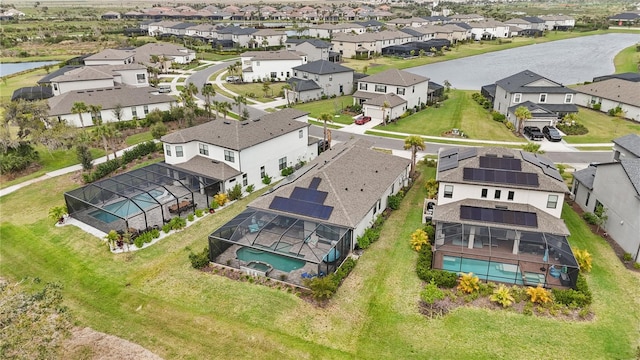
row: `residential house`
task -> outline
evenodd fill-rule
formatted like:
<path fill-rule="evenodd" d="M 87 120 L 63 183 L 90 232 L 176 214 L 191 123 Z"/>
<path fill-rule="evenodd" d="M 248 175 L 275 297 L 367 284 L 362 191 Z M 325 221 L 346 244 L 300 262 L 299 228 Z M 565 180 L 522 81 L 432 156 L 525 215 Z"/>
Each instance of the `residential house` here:
<path fill-rule="evenodd" d="M 318 60 L 298 66 L 292 68 L 293 72 L 293 76 L 286 81 L 292 86 L 292 95 L 287 94 L 288 100 L 293 102 L 300 101 L 304 102 L 319 99 L 323 96 L 339 96 L 353 93 L 354 83 L 353 76 L 354 70 L 338 64 L 324 60 Z"/>
<path fill-rule="evenodd" d="M 252 34 L 253 39 L 255 43 L 254 44 L 255 48 L 264 47 L 268 47 L 283 46 L 287 40 L 287 36 L 285 32 L 269 29 L 260 29 Z"/>
<path fill-rule="evenodd" d="M 428 92 L 428 85 L 429 79 L 419 75 L 396 69 L 391 69 L 380 73 L 365 77 L 358 80 L 357 91 L 353 94 L 354 104 L 358 104 L 362 105 L 364 115 L 377 120 L 395 119 L 404 113 L 407 109 L 418 107 L 427 102 Z"/>
<path fill-rule="evenodd" d="M 52 87 L 53 95 L 57 96 L 72 91 L 105 88 L 123 85 L 135 87 L 149 87 L 147 68 L 138 64 L 129 64 L 127 65 L 99 65 L 67 68 L 61 71 L 57 71 L 40 80 L 39 83 L 44 84 L 48 84 Z"/>
<path fill-rule="evenodd" d="M 497 21 L 493 19 L 486 19 L 488 20 L 471 22 L 470 21 L 469 25 L 471 29 L 472 38 L 477 41 L 482 40 L 489 40 L 499 38 L 506 38 L 510 37 L 510 31 L 509 26 L 501 22 Z"/>
<path fill-rule="evenodd" d="M 223 181 L 222 191 L 224 192 L 238 184 L 244 187 L 251 185 L 262 187 L 262 179 L 267 175 L 271 177 L 279 177 L 282 170 L 313 159 L 318 155 L 318 139 L 310 137 L 308 132 L 307 113 L 296 109 L 286 109 L 265 115 L 253 121 L 220 120 L 212 121 L 163 136 L 161 140 L 164 146 L 166 163 L 215 178 Z"/>
<path fill-rule="evenodd" d="M 307 54 L 307 61 L 310 62 L 320 60 L 325 60 L 333 62 L 340 62 L 340 54 L 336 52 L 332 51 L 332 44 L 328 42 L 318 39 L 307 39 L 287 38 L 285 44 L 287 50 L 291 50 Z"/>
<path fill-rule="evenodd" d="M 135 55 L 135 51 L 129 50 L 110 49 L 106 49 L 102 51 L 84 58 L 84 65 L 120 65 L 131 64 L 136 62 Z"/>
<path fill-rule="evenodd" d="M 636 25 L 640 23 L 640 11 L 628 11 L 611 16 L 608 18 L 610 22 L 614 23 L 619 26 L 632 26 Z"/>
<path fill-rule="evenodd" d="M 100 118 L 104 122 L 126 121 L 144 117 L 150 112 L 155 110 L 166 111 L 177 103 L 174 97 L 163 94 L 158 94 L 157 90 L 149 87 L 137 88 L 133 87 L 117 86 L 106 88 L 69 91 L 57 96 L 48 99 L 49 111 L 49 116 L 72 126 L 78 127 L 94 125 L 96 118 Z M 88 112 L 81 114 L 74 114 L 72 109 L 75 102 L 84 102 L 87 106 L 92 105 L 101 106 L 101 111 L 95 115 Z"/>
<path fill-rule="evenodd" d="M 224 28 L 218 29 L 214 35 L 217 40 L 229 40 L 233 41 L 234 45 L 237 47 L 245 48 L 250 47 L 250 43 L 254 45 L 255 41 L 251 35 L 258 31 L 257 29 L 253 28 L 244 28 L 237 26 L 229 26 Z"/>
<path fill-rule="evenodd" d="M 472 272 L 482 280 L 502 282 L 512 284 L 564 288 L 575 286 L 579 268 L 567 239 L 570 234 L 561 216 L 564 196 L 568 189 L 554 164 L 546 157 L 514 149 L 498 148 L 451 148 L 439 150 L 436 179 L 439 183 L 437 202 L 432 219 L 435 229 L 433 268 L 460 273 Z"/>
<path fill-rule="evenodd" d="M 599 81 L 584 85 L 581 85 L 574 88 L 576 95 L 575 103 L 581 106 L 592 108 L 596 104 L 600 104 L 600 111 L 605 113 L 611 110 L 614 110 L 619 107 L 622 111 L 622 117 L 639 122 L 640 122 L 640 81 L 635 81 L 618 78 L 612 78 Z"/>
<path fill-rule="evenodd" d="M 186 29 L 185 35 L 192 37 L 200 37 L 209 39 L 212 38 L 217 28 L 213 25 L 207 24 L 197 24 L 199 25 L 192 26 Z"/>
<path fill-rule="evenodd" d="M 565 15 L 543 15 L 539 17 L 545 21 L 545 30 L 560 30 L 564 31 L 572 29 L 575 27 L 575 20 L 573 17 Z"/>
<path fill-rule="evenodd" d="M 293 67 L 307 63 L 307 58 L 306 54 L 301 53 L 294 51 L 281 50 L 277 51 L 252 51 L 241 54 L 242 73 L 243 81 L 248 82 L 267 80 L 283 81 L 287 79 L 291 76 Z"/>
<path fill-rule="evenodd" d="M 273 268 L 266 268 L 261 274 L 287 282 L 301 285 L 305 277 L 321 274 L 331 274 L 338 268 L 356 246 L 357 240 L 375 221 L 387 207 L 389 196 L 395 194 L 409 183 L 410 160 L 373 150 L 370 143 L 357 138 L 335 146 L 321 154 L 296 173 L 293 180 L 278 186 L 272 191 L 252 201 L 244 212 L 214 231 L 209 237 L 209 249 L 211 261 L 242 269 L 250 274 L 256 274 L 254 253 L 258 253 L 279 258 L 278 263 L 271 264 Z"/>
<path fill-rule="evenodd" d="M 338 23 L 340 24 L 323 23 L 309 26 L 309 36 L 318 38 L 329 39 L 333 38 L 334 35 L 340 33 L 357 35 L 358 34 L 362 34 L 366 32 L 366 28 L 358 23 Z"/>
<path fill-rule="evenodd" d="M 493 104 L 493 110 L 505 115 L 509 121 L 513 123 L 516 128 L 522 128 L 519 124 L 512 111 L 520 105 L 528 101 L 554 113 L 560 118 L 569 113 L 573 113 L 577 112 L 577 108 L 575 104 L 575 91 L 529 70 L 526 70 L 497 81 L 494 85 L 483 86 L 483 94 L 489 97 Z"/>
<path fill-rule="evenodd" d="M 171 35 L 179 37 L 183 37 L 183 36 L 187 35 L 187 29 L 188 29 L 197 25 L 198 24 L 186 22 L 180 22 L 170 26 L 164 27 L 165 31 L 163 35 Z"/>
<path fill-rule="evenodd" d="M 586 212 L 593 212 L 604 211 L 607 220 L 601 226 L 607 234 L 627 253 L 631 254 L 634 261 L 640 263 L 640 209 L 640 135 L 630 134 L 614 140 L 614 161 L 605 163 L 593 164 L 587 168 L 574 172 L 573 195 L 576 203 Z"/>
<path fill-rule="evenodd" d="M 169 32 L 169 28 L 178 24 L 180 24 L 180 22 L 174 21 L 156 21 L 158 22 L 154 22 L 147 24 L 148 35 L 151 36 L 159 36 L 161 35 Z M 191 24 L 194 25 L 196 24 Z"/>
<path fill-rule="evenodd" d="M 408 27 L 420 27 L 431 24 L 430 21 L 426 19 L 418 17 L 412 17 L 410 18 L 398 18 L 390 20 L 386 22 L 389 25 L 395 26 L 399 28 Z"/>
<path fill-rule="evenodd" d="M 476 14 L 457 14 L 455 15 L 449 15 L 448 18 L 449 18 L 451 22 L 458 22 L 467 23 L 484 21 L 485 20 L 484 16 Z"/>
<path fill-rule="evenodd" d="M 104 20 L 117 20 L 121 18 L 121 14 L 117 12 L 111 11 L 109 11 L 101 15 L 101 19 Z"/>
<path fill-rule="evenodd" d="M 180 64 L 187 64 L 196 59 L 196 52 L 185 47 L 169 43 L 148 43 L 135 49 L 136 58 L 136 62 L 146 64 L 152 64 L 152 56 L 157 56 L 169 62 Z"/>
<path fill-rule="evenodd" d="M 411 41 L 412 35 L 399 31 L 387 31 L 389 30 L 375 33 L 365 33 L 360 35 L 346 34 L 340 33 L 334 35 L 331 42 L 335 51 L 339 52 L 343 57 L 352 58 L 368 58 L 377 54 L 381 54 L 383 48 L 394 45 L 404 44 Z"/>

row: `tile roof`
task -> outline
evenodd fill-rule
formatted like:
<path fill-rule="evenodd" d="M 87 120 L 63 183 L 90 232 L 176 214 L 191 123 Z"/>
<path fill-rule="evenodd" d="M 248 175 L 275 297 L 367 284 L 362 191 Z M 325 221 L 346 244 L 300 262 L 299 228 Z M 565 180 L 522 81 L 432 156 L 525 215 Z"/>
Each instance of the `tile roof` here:
<path fill-rule="evenodd" d="M 272 212 L 278 212 L 268 208 L 275 196 L 289 197 L 295 186 L 308 187 L 313 178 L 321 178 L 318 190 L 329 193 L 323 205 L 332 206 L 333 210 L 327 222 L 336 225 L 355 228 L 359 223 L 373 207 L 385 192 L 410 165 L 410 160 L 398 157 L 371 149 L 371 143 L 363 140 L 354 139 L 347 142 L 338 144 L 321 154 L 307 165 L 310 169 L 293 182 L 277 188 L 272 192 L 264 195 L 253 201 L 248 207 L 268 210 Z"/>
<path fill-rule="evenodd" d="M 354 72 L 354 70 L 341 65 L 336 63 L 331 62 L 324 60 L 319 60 L 311 62 L 305 64 L 294 67 L 291 69 L 307 72 L 313 74 L 330 74 L 346 72 Z"/>
<path fill-rule="evenodd" d="M 264 115 L 259 119 L 251 121 L 222 120 L 210 121 L 206 123 L 189 128 L 183 129 L 161 137 L 162 142 L 173 144 L 186 143 L 194 141 L 199 141 L 221 147 L 238 151 L 242 150 L 277 137 L 309 126 L 310 124 L 295 120 L 309 113 L 294 109 L 285 109 Z"/>
<path fill-rule="evenodd" d="M 400 105 L 407 103 L 407 101 L 401 97 L 395 94 L 391 93 L 381 95 L 377 96 L 366 101 L 365 104 L 370 105 L 383 107 L 386 102 L 390 108 L 393 108 Z"/>
<path fill-rule="evenodd" d="M 88 105 L 101 105 L 103 110 L 113 109 L 118 105 L 124 107 L 151 104 L 170 103 L 176 102 L 174 97 L 163 94 L 152 94 L 158 90 L 148 87 L 135 88 L 122 86 L 124 87 L 118 87 L 76 91 L 68 92 L 58 96 L 48 99 L 48 103 L 50 108 L 49 115 L 54 116 L 71 114 L 71 108 L 75 102 L 83 102 Z"/>
<path fill-rule="evenodd" d="M 197 155 L 186 162 L 171 165 L 195 173 L 204 175 L 211 178 L 225 181 L 238 176 L 242 173 L 223 162 Z"/>
<path fill-rule="evenodd" d="M 626 104 L 640 107 L 640 82 L 628 81 L 621 79 L 613 78 L 575 87 L 574 90 L 581 93 L 599 97 Z"/>
<path fill-rule="evenodd" d="M 634 134 L 629 134 L 619 138 L 613 139 L 613 143 L 623 148 L 640 158 L 640 135 Z"/>
<path fill-rule="evenodd" d="M 396 69 L 389 69 L 389 70 L 373 75 L 360 79 L 361 83 L 362 82 L 374 83 L 381 84 L 400 86 L 409 86 L 429 81 L 429 78 L 424 77 L 413 73 Z"/>
<path fill-rule="evenodd" d="M 592 191 L 596 172 L 596 166 L 591 165 L 586 168 L 581 170 L 575 171 L 573 174 L 574 179 Z"/>
<path fill-rule="evenodd" d="M 529 70 L 525 70 L 500 80 L 496 81 L 496 85 L 504 89 L 510 93 L 575 93 L 575 91 L 567 88 L 560 84 L 533 72 Z M 547 85 L 543 86 L 530 86 L 530 84 L 540 81 L 540 79 L 549 83 L 554 86 Z"/>

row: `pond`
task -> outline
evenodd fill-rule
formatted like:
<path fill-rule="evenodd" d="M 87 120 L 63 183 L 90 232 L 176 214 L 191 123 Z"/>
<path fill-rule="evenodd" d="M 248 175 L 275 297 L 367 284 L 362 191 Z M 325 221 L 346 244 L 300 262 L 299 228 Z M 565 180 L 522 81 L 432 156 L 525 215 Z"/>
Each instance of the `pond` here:
<path fill-rule="evenodd" d="M 44 66 L 48 64 L 52 65 L 60 63 L 60 61 L 40 61 L 36 62 L 11 63 L 0 63 L 0 77 L 17 73 L 23 71 L 38 68 Z"/>
<path fill-rule="evenodd" d="M 592 81 L 593 77 L 615 73 L 613 59 L 623 49 L 640 42 L 640 34 L 631 34 L 614 33 L 610 34 L 596 35 L 531 45 L 489 53 L 411 68 L 404 70 L 428 77 L 435 82 L 441 84 L 447 79 L 455 89 L 478 90 L 484 85 L 491 84 L 496 81 L 524 70 L 530 70 L 540 75 L 564 84 L 574 84 L 586 81 Z"/>

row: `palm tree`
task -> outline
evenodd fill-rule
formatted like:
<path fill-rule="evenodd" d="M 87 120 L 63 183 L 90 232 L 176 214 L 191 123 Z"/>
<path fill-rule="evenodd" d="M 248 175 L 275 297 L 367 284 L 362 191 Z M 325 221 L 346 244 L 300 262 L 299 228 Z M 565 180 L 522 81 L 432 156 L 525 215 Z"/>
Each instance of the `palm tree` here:
<path fill-rule="evenodd" d="M 533 116 L 532 115 L 530 111 L 527 107 L 523 106 L 519 106 L 515 111 L 514 114 L 516 117 L 518 121 L 518 133 L 522 134 L 524 127 L 525 120 L 529 119 Z"/>
<path fill-rule="evenodd" d="M 327 143 L 328 133 L 327 125 L 327 121 L 332 122 L 333 120 L 333 116 L 329 113 L 324 112 L 326 113 L 321 113 L 317 119 L 323 121 L 324 125 L 323 126 L 324 131 L 323 132 L 323 136 L 324 144 L 328 144 L 329 146 L 328 147 L 330 148 L 330 144 Z"/>
<path fill-rule="evenodd" d="M 383 114 L 383 124 L 386 125 L 389 119 L 389 117 L 387 114 L 387 109 L 391 108 L 390 107 L 390 104 L 386 101 L 384 101 L 382 106 Z"/>
<path fill-rule="evenodd" d="M 246 105 L 247 104 L 247 100 L 245 96 L 241 95 L 238 95 L 233 98 L 238 108 L 238 113 L 239 115 L 242 114 L 242 110 L 241 105 L 244 104 Z"/>
<path fill-rule="evenodd" d="M 225 121 L 227 118 L 227 116 L 232 107 L 232 105 L 228 102 L 224 101 L 219 103 L 220 107 L 220 110 L 223 114 Z"/>
<path fill-rule="evenodd" d="M 404 149 L 407 150 L 411 149 L 411 174 L 413 174 L 415 170 L 416 160 L 416 155 L 419 150 L 424 150 L 425 146 L 424 139 L 417 135 L 413 135 L 404 139 Z"/>
<path fill-rule="evenodd" d="M 187 121 L 189 126 L 192 126 L 195 115 L 195 108 L 197 107 L 197 103 L 195 102 L 194 97 L 198 92 L 197 86 L 193 83 L 189 83 L 188 85 L 184 87 L 181 91 L 180 98 L 186 110 L 186 114 Z"/>
<path fill-rule="evenodd" d="M 202 89 L 201 93 L 205 98 L 205 108 L 207 112 L 208 119 L 210 120 L 211 118 L 211 107 L 212 101 L 211 103 L 211 98 L 216 95 L 216 93 L 215 89 L 212 84 L 205 84 Z M 216 112 L 216 116 L 217 118 L 217 114 Z"/>
<path fill-rule="evenodd" d="M 290 106 L 289 95 L 289 93 L 292 89 L 291 85 L 287 83 L 282 86 L 282 89 L 287 102 L 287 107 Z"/>
<path fill-rule="evenodd" d="M 88 109 L 92 117 L 92 121 L 93 121 L 95 125 L 97 121 L 103 122 L 102 121 L 101 113 L 102 109 L 102 105 L 88 105 Z"/>
<path fill-rule="evenodd" d="M 74 114 L 78 114 L 80 119 L 81 127 L 85 130 L 82 114 L 88 111 L 87 105 L 83 102 L 74 102 L 73 107 L 72 105 L 71 112 Z"/>

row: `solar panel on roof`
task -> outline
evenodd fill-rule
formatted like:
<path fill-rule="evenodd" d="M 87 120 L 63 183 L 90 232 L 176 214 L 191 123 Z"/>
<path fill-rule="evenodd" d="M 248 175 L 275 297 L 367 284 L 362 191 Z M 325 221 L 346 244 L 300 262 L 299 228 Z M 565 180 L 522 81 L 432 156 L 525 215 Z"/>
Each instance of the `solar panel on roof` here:
<path fill-rule="evenodd" d="M 328 206 L 316 203 L 309 202 L 296 199 L 285 198 L 276 195 L 269 206 L 270 209 L 278 210 L 294 214 L 316 218 L 325 220 L 329 219 L 334 208 L 332 206 Z"/>
<path fill-rule="evenodd" d="M 317 189 L 321 181 L 321 178 L 315 177 L 314 177 L 311 182 L 309 186 L 310 189 Z"/>
<path fill-rule="evenodd" d="M 449 170 L 457 167 L 458 165 L 458 160 L 454 157 L 450 158 L 441 158 L 439 161 L 438 166 L 438 170 L 439 172 Z"/>
<path fill-rule="evenodd" d="M 538 174 L 534 173 L 520 172 L 495 169 L 473 168 L 463 168 L 463 179 L 467 181 L 475 181 L 496 183 L 517 185 L 524 186 L 539 186 L 538 178 Z"/>
<path fill-rule="evenodd" d="M 459 148 L 449 148 L 441 151 L 439 155 L 441 158 L 444 157 L 450 156 L 456 154 L 458 154 L 459 150 Z"/>
<path fill-rule="evenodd" d="M 543 168 L 543 172 L 547 175 L 559 181 L 564 181 L 560 173 L 559 172 L 555 167 L 551 168 L 552 167 L 545 167 L 547 168 Z"/>
<path fill-rule="evenodd" d="M 470 220 L 505 224 L 532 227 L 537 227 L 537 214 L 532 212 L 515 211 L 511 210 L 491 208 L 485 208 L 462 205 L 460 207 L 460 218 L 464 220 Z"/>
<path fill-rule="evenodd" d="M 290 198 L 304 201 L 316 203 L 323 204 L 328 194 L 327 192 L 304 188 L 299 187 L 295 187 L 290 197 Z"/>
<path fill-rule="evenodd" d="M 520 171 L 522 170 L 521 163 L 521 159 L 509 158 L 490 157 L 484 156 L 479 157 L 479 166 L 482 168 L 487 168 L 507 170 Z"/>
<path fill-rule="evenodd" d="M 458 160 L 464 160 L 469 158 L 474 157 L 477 155 L 477 148 L 473 147 L 471 148 L 466 148 L 461 150 L 458 154 Z"/>
<path fill-rule="evenodd" d="M 539 161 L 537 157 L 533 154 L 528 152 L 522 151 L 521 152 L 522 158 L 526 161 L 532 164 L 541 168 L 544 166 L 539 162 Z"/>

